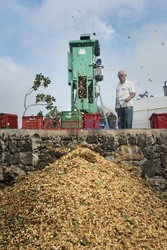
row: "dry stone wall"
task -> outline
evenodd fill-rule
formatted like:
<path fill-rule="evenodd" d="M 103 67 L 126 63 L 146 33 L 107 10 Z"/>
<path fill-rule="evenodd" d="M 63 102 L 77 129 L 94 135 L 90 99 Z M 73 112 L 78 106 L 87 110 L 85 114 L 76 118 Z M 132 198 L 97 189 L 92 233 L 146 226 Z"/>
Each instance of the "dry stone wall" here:
<path fill-rule="evenodd" d="M 18 176 L 24 175 L 29 171 L 40 169 L 60 158 L 61 156 L 74 149 L 79 145 L 83 147 L 87 147 L 100 154 L 110 161 L 115 162 L 120 164 L 129 163 L 139 168 L 143 177 L 148 179 L 151 185 L 153 185 L 160 189 L 167 190 L 167 130 L 165 129 L 153 130 L 132 130 L 110 131 L 56 131 L 34 130 L 0 130 L 0 183 L 12 181 L 14 179 Z"/>

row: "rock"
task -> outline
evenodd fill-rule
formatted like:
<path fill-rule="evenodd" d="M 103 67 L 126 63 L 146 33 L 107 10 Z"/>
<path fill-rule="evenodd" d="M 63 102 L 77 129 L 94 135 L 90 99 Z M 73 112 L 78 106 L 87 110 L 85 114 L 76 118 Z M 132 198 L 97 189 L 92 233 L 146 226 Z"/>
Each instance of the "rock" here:
<path fill-rule="evenodd" d="M 21 163 L 24 165 L 32 165 L 33 163 L 33 156 L 32 152 L 28 151 L 30 152 L 23 153 L 22 157 L 21 158 Z"/>
<path fill-rule="evenodd" d="M 85 147 L 89 144 L 85 141 L 83 141 L 82 143 L 81 141 L 81 146 Z"/>
<path fill-rule="evenodd" d="M 16 147 L 15 142 L 14 144 L 12 140 L 11 143 L 10 141 L 8 147 L 10 152 L 12 153 L 17 152 L 17 145 Z"/>
<path fill-rule="evenodd" d="M 167 178 L 167 167 L 166 169 L 162 169 L 162 175 L 166 180 Z"/>
<path fill-rule="evenodd" d="M 12 158 L 10 152 L 5 152 L 4 155 L 4 165 L 7 165 L 8 166 L 12 164 Z"/>
<path fill-rule="evenodd" d="M 154 187 L 158 190 L 162 190 L 163 191 L 167 189 L 167 180 L 162 177 L 158 176 L 156 176 L 152 178 L 148 178 L 146 182 L 150 185 Z"/>
<path fill-rule="evenodd" d="M 138 144 L 140 148 L 142 148 L 146 147 L 147 143 L 146 140 L 146 136 L 142 134 L 143 135 L 138 136 Z"/>
<path fill-rule="evenodd" d="M 13 180 L 17 177 L 24 176 L 25 174 L 25 172 L 18 167 L 13 165 L 12 165 L 8 167 L 5 167 L 3 173 L 3 177 L 4 181 L 5 181 L 9 182 Z"/>
<path fill-rule="evenodd" d="M 17 149 L 18 147 L 19 151 L 26 152 L 27 151 L 31 151 L 32 149 L 32 145 L 30 140 L 23 140 L 21 139 L 17 141 Z"/>
<path fill-rule="evenodd" d="M 129 135 L 128 141 L 130 145 L 136 145 L 137 143 L 137 136 L 132 134 L 133 135 Z"/>
<path fill-rule="evenodd" d="M 144 157 L 142 152 L 138 146 L 134 145 L 121 145 L 118 149 L 115 155 L 115 162 L 128 161 L 139 161 L 144 160 Z"/>
<path fill-rule="evenodd" d="M 1 142 L 0 143 L 0 154 L 2 154 L 3 150 L 3 148 Z"/>
<path fill-rule="evenodd" d="M 14 153 L 13 158 L 13 164 L 15 165 L 19 165 L 21 160 L 20 157 L 20 153 Z"/>
<path fill-rule="evenodd" d="M 142 176 L 147 178 L 151 178 L 157 175 L 161 175 L 161 166 L 160 161 L 156 160 L 151 160 L 149 161 L 145 161 L 142 167 Z"/>
<path fill-rule="evenodd" d="M 4 180 L 3 175 L 3 166 L 0 166 L 0 181 L 3 181 Z"/>
<path fill-rule="evenodd" d="M 101 148 L 104 150 L 109 151 L 114 151 L 116 149 L 116 145 L 113 137 L 106 137 L 102 138 L 102 144 Z"/>
<path fill-rule="evenodd" d="M 163 144 L 167 146 L 167 135 L 165 134 L 163 134 L 157 138 L 157 142 L 159 145 L 163 145 Z"/>
<path fill-rule="evenodd" d="M 114 162 L 115 160 L 113 156 L 107 156 L 105 157 L 106 159 L 107 160 L 111 162 Z"/>
<path fill-rule="evenodd" d="M 163 154 L 162 154 L 160 158 L 161 159 L 161 163 L 163 168 L 167 169 L 167 153 Z"/>
<path fill-rule="evenodd" d="M 88 135 L 86 139 L 86 141 L 88 144 L 97 143 L 98 143 L 98 137 L 95 135 Z"/>
<path fill-rule="evenodd" d="M 149 146 L 145 148 L 144 148 L 143 152 L 144 150 L 144 155 L 146 159 L 156 159 L 160 158 L 160 154 L 161 153 L 157 152 L 158 147 L 156 146 Z"/>
<path fill-rule="evenodd" d="M 128 143 L 127 138 L 124 136 L 120 136 L 118 139 L 119 146 L 120 145 L 124 145 Z"/>

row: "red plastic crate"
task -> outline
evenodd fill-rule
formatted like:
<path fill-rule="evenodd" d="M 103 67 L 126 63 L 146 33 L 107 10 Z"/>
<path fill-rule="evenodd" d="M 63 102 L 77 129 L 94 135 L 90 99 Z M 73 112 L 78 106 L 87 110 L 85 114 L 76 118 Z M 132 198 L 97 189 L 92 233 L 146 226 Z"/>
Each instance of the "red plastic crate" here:
<path fill-rule="evenodd" d="M 53 119 L 44 119 L 44 129 L 47 130 L 60 130 L 61 128 L 61 122 L 60 121 L 56 121 Z"/>
<path fill-rule="evenodd" d="M 153 128 L 167 128 L 167 113 L 163 113 L 159 114 L 153 113 L 149 119 L 150 121 L 150 127 Z"/>
<path fill-rule="evenodd" d="M 22 119 L 22 129 L 42 129 L 44 128 L 43 121 L 43 117 L 41 116 L 23 116 Z"/>
<path fill-rule="evenodd" d="M 98 130 L 100 127 L 100 115 L 99 113 L 93 114 L 89 113 L 85 113 L 83 116 L 83 125 L 84 129 L 93 130 Z"/>
<path fill-rule="evenodd" d="M 14 114 L 1 114 L 0 117 L 0 128 L 5 128 L 18 129 L 18 116 Z"/>

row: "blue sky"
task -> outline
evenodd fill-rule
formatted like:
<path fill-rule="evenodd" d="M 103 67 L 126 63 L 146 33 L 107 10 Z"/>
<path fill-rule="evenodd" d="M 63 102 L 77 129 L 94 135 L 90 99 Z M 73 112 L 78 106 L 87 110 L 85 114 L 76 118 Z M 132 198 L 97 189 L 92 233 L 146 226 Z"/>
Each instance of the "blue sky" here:
<path fill-rule="evenodd" d="M 23 105 L 24 96 L 32 84 L 36 74 L 41 73 L 50 78 L 52 83 L 47 92 L 55 96 L 59 110 L 70 110 L 70 88 L 67 82 L 67 53 L 69 49 L 68 40 L 79 39 L 81 33 L 90 33 L 92 38 L 99 39 L 101 47 L 101 57 L 104 67 L 104 81 L 100 83 L 103 101 L 105 105 L 114 108 L 115 93 L 115 89 L 118 82 L 117 73 L 121 68 L 127 71 L 127 78 L 133 81 L 135 85 L 137 94 L 144 93 L 146 89 L 150 95 L 159 96 L 163 96 L 163 89 L 164 81 L 167 80 L 167 17 L 167 0 L 91 0 L 33 0 L 29 1 L 25 0 L 0 0 L 0 84 L 1 88 L 0 93 L 0 112 L 17 114 L 20 120 L 24 110 Z M 29 110 L 27 115 L 36 114 L 39 110 L 34 108 Z M 30 104 L 34 100 L 32 95 L 29 100 Z M 96 37 L 92 36 L 95 31 Z"/>

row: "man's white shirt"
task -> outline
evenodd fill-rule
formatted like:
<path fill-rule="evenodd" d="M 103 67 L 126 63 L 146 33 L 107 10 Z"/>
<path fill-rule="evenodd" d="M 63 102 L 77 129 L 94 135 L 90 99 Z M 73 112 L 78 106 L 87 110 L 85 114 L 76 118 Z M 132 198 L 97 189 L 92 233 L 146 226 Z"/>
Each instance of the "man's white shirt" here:
<path fill-rule="evenodd" d="M 116 108 L 131 106 L 133 106 L 133 97 L 129 102 L 125 102 L 125 100 L 128 96 L 129 97 L 132 92 L 135 92 L 135 88 L 133 83 L 130 81 L 126 80 L 123 84 L 119 83 L 118 84 L 116 88 Z"/>

